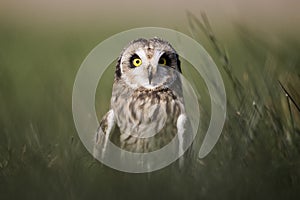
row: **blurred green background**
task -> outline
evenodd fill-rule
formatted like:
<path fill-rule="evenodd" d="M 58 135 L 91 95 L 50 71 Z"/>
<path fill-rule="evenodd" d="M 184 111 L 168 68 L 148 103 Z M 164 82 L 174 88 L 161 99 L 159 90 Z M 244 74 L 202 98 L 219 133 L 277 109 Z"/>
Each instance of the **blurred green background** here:
<path fill-rule="evenodd" d="M 300 2 L 289 0 L 260 1 L 256 0 L 250 2 L 234 0 L 218 1 L 159 1 L 143 2 L 135 0 L 125 1 L 87 1 L 71 0 L 57 1 L 36 0 L 18 1 L 1 0 L 0 5 L 0 199 L 179 199 L 300 199 L 300 114 L 297 108 L 300 104 L 300 45 L 299 14 Z M 201 136 L 194 142 L 192 158 L 186 158 L 184 169 L 178 169 L 176 163 L 161 170 L 147 174 L 129 174 L 113 170 L 94 160 L 81 143 L 74 126 L 72 115 L 72 89 L 76 73 L 85 57 L 97 44 L 114 34 L 131 28 L 153 26 L 170 28 L 180 31 L 196 39 L 209 52 L 216 63 L 224 79 L 228 102 L 227 119 L 220 139 L 211 153 L 203 159 L 198 159 L 196 155 L 201 144 Z M 201 127 L 199 134 L 205 133 L 210 118 L 210 100 L 204 83 L 191 67 L 183 67 L 183 73 L 201 95 Z M 107 76 L 100 81 L 96 97 L 96 106 L 99 117 L 108 110 L 114 69 L 112 65 L 106 72 Z M 182 66 L 189 66 L 185 61 Z"/>

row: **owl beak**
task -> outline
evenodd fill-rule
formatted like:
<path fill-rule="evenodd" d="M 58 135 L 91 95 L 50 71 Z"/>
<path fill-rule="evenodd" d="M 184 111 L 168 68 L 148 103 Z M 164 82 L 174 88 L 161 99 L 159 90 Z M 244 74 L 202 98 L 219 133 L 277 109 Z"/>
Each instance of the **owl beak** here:
<path fill-rule="evenodd" d="M 148 76 L 149 84 L 150 85 L 152 81 L 153 75 L 154 74 L 156 73 L 156 67 L 154 67 L 151 65 L 150 64 L 147 68 L 148 72 Z"/>
<path fill-rule="evenodd" d="M 153 74 L 152 76 L 152 70 L 148 69 L 148 75 L 149 85 L 151 85 L 152 78 Z"/>

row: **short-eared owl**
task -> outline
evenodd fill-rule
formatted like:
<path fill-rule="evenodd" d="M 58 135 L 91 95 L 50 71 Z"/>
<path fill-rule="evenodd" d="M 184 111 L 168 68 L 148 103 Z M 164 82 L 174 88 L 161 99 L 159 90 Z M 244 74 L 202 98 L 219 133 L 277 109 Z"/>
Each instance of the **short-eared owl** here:
<path fill-rule="evenodd" d="M 95 138 L 94 157 L 104 154 L 108 139 L 125 151 L 144 153 L 157 150 L 168 144 L 174 137 L 178 137 L 177 147 L 174 147 L 174 151 L 181 151 L 184 140 L 182 136 L 184 131 L 187 119 L 184 105 L 180 73 L 181 73 L 180 62 L 178 55 L 171 45 L 162 39 L 154 38 L 150 39 L 138 39 L 131 42 L 123 50 L 117 62 L 112 92 L 111 103 L 110 109 L 102 119 Z"/>

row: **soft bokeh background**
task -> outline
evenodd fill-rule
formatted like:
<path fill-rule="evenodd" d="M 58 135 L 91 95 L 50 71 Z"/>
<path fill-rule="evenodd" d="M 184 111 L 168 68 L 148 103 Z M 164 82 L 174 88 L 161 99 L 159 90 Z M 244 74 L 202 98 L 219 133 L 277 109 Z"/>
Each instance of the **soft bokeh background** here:
<path fill-rule="evenodd" d="M 145 1 L 132 0 L 128 1 L 30 0 L 23 1 L 11 0 L 1 0 L 0 5 L 0 199 L 152 199 L 156 198 L 167 199 L 298 199 L 300 195 L 300 149 L 299 126 L 300 83 L 299 79 L 300 67 L 300 42 L 299 15 L 300 2 L 295 0 L 251 1 L 240 0 L 210 1 L 183 0 Z M 94 160 L 81 143 L 77 135 L 72 118 L 71 103 L 72 89 L 76 73 L 87 54 L 100 42 L 113 34 L 132 28 L 145 26 L 156 26 L 170 28 L 186 33 L 201 43 L 213 57 L 224 79 L 228 100 L 228 109 L 227 118 L 222 135 L 213 151 L 205 159 L 187 158 L 184 169 L 178 169 L 176 163 L 164 169 L 148 174 L 128 174 L 111 169 Z M 183 68 L 183 73 L 201 93 L 201 133 L 205 132 L 210 114 L 210 100 L 202 79 L 195 74 L 192 68 Z M 106 71 L 107 76 L 100 81 L 96 107 L 100 116 L 108 109 L 113 72 L 113 66 Z M 193 147 L 193 151 L 197 153 L 202 139 L 198 138 Z M 279 81 L 286 90 L 286 93 L 280 86 Z"/>

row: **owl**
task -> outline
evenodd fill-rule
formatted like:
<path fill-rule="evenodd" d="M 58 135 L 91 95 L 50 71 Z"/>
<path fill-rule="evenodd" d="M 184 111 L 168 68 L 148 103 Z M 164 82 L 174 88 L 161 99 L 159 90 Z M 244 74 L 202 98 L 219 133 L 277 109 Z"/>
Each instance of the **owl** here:
<path fill-rule="evenodd" d="M 104 116 L 101 121 L 95 137 L 94 153 L 94 157 L 105 155 L 108 139 L 123 150 L 131 152 L 144 153 L 150 152 L 158 150 L 169 143 L 175 137 L 179 138 L 175 144 L 174 149 L 179 155 L 183 153 L 184 136 L 187 119 L 182 89 L 180 61 L 178 55 L 169 42 L 155 37 L 150 39 L 138 39 L 131 42 L 124 48 L 117 62 L 114 78 L 110 105 L 110 109 Z"/>

